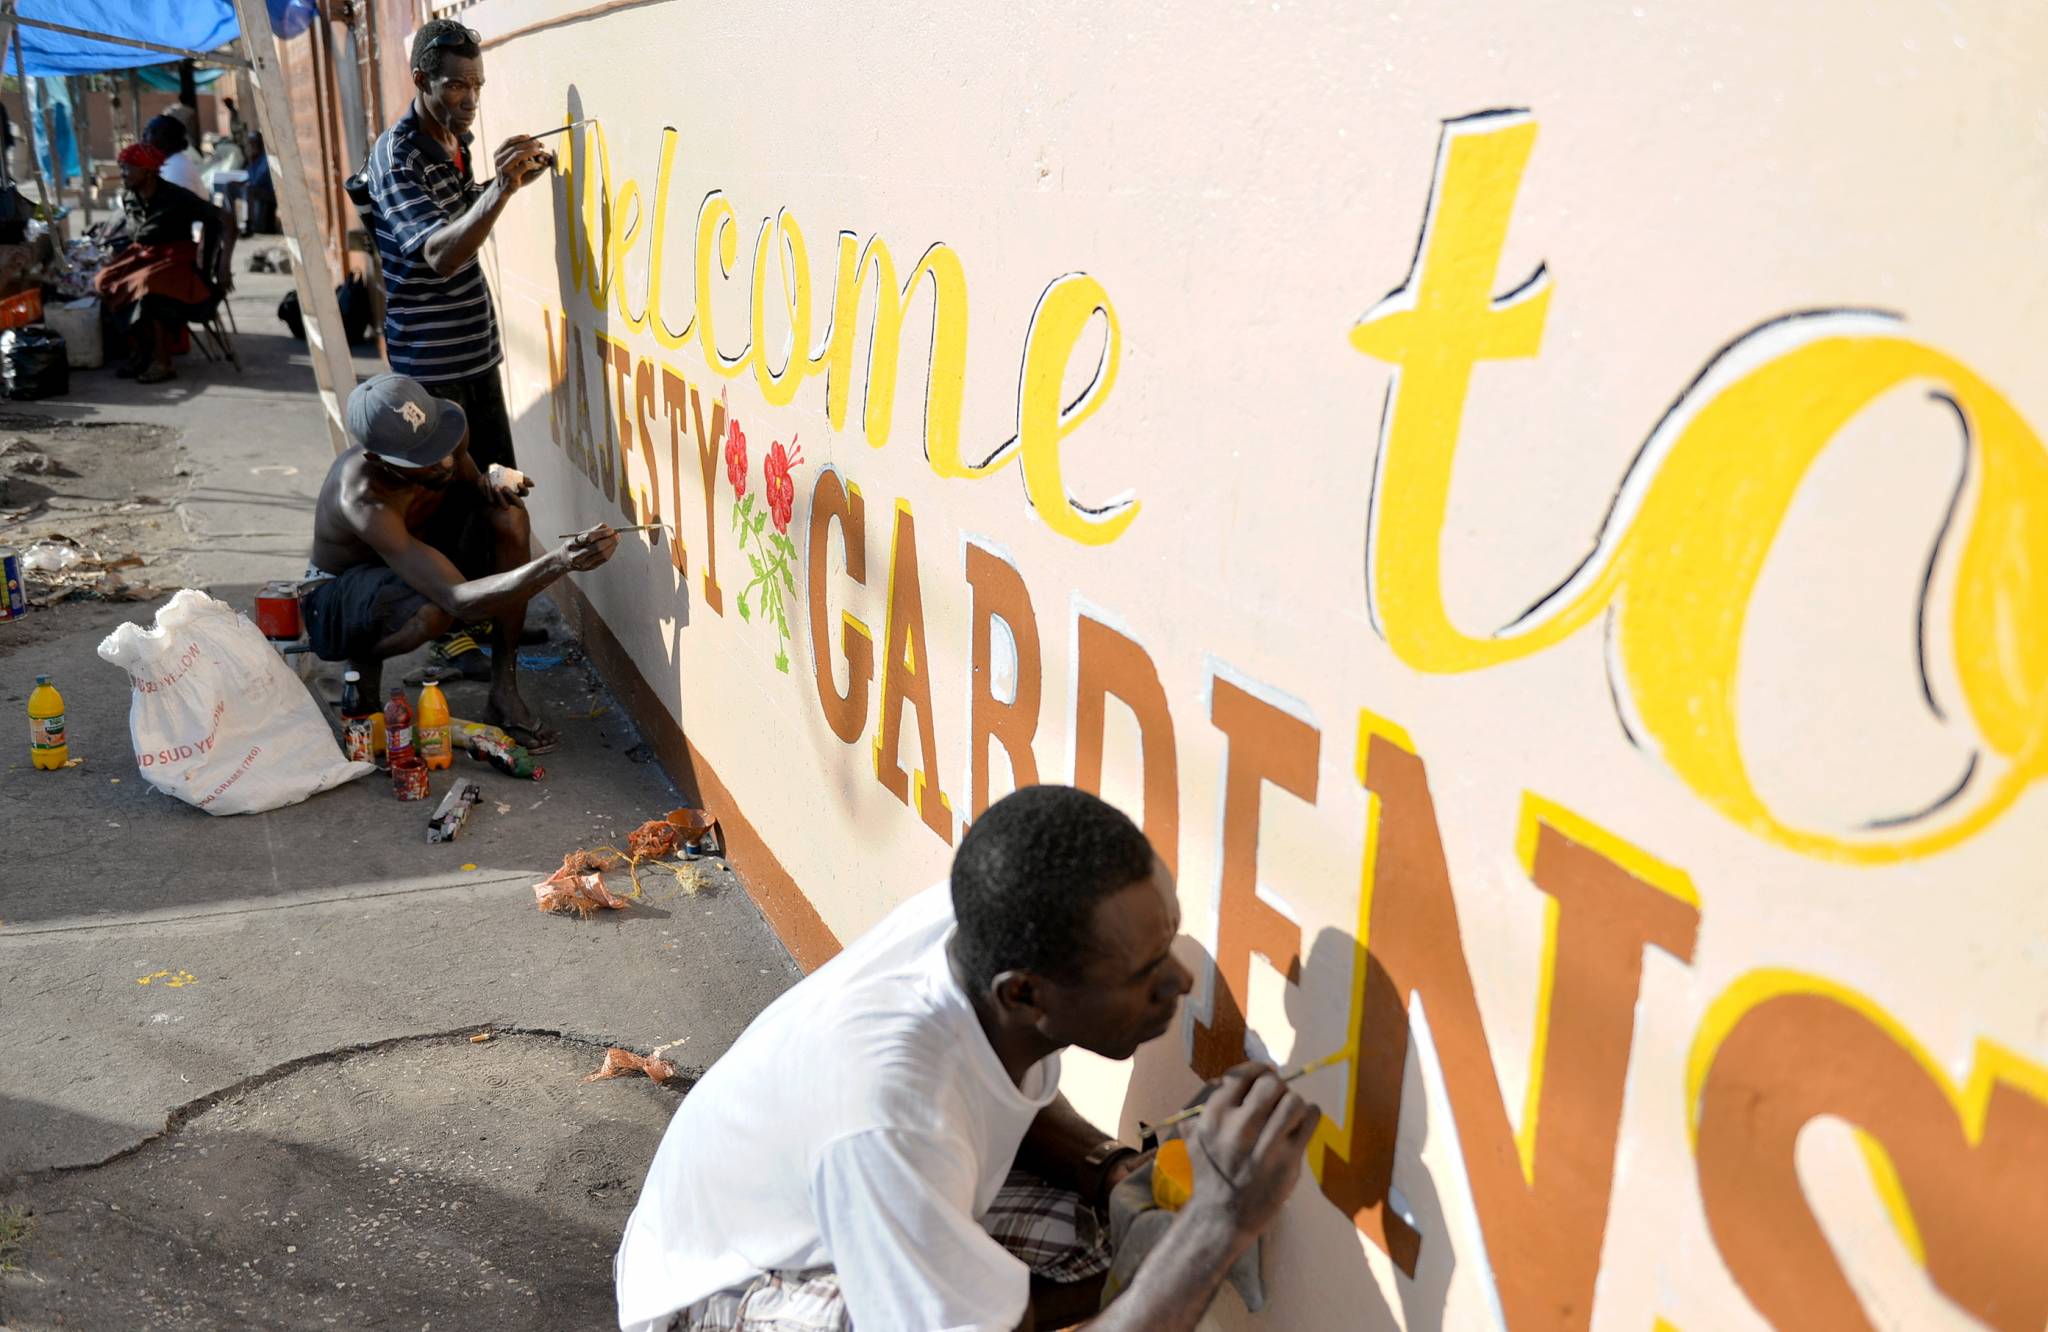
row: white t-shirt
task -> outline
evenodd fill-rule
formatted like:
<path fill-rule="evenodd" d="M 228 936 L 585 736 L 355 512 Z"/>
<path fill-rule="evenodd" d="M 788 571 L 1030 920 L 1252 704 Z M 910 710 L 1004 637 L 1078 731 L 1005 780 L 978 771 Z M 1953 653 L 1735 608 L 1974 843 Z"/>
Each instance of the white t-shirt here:
<path fill-rule="evenodd" d="M 947 965 L 945 946 L 955 928 L 949 888 L 943 883 L 905 902 L 857 942 L 769 1006 L 685 1098 L 662 1140 L 614 1262 L 622 1332 L 659 1332 L 674 1311 L 768 1271 L 835 1267 L 853 1324 L 861 1332 L 1010 1332 L 1023 1318 L 1029 1294 L 1029 1270 L 977 1225 L 1012 1167 L 1025 1131 L 1057 1094 L 1058 1055 L 1033 1066 L 1020 1089 L 1005 1072 Z"/>
<path fill-rule="evenodd" d="M 197 163 L 187 151 L 168 154 L 158 171 L 161 179 L 186 189 L 203 200 L 210 200 L 210 193 L 202 185 Z"/>

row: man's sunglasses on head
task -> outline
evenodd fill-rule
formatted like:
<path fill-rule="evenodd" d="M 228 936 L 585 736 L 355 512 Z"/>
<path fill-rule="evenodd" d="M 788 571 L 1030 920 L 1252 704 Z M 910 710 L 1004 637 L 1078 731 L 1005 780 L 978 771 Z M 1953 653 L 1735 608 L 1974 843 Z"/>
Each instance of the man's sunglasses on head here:
<path fill-rule="evenodd" d="M 459 24 L 437 30 L 426 42 L 427 49 L 431 49 L 469 45 L 481 45 L 481 35 L 474 29 Z"/>

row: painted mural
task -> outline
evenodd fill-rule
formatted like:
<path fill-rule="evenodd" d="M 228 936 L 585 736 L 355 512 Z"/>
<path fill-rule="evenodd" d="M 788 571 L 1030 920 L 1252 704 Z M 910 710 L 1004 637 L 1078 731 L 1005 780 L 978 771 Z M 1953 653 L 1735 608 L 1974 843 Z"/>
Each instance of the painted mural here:
<path fill-rule="evenodd" d="M 493 86 L 564 88 L 545 115 L 576 122 L 550 200 L 508 212 L 495 252 L 521 458 L 549 522 L 669 523 L 581 588 L 690 746 L 830 938 L 846 939 L 940 874 L 964 824 L 1017 783 L 1073 780 L 1130 808 L 1178 876 L 1199 987 L 1180 1035 L 1125 1067 L 1074 1060 L 1076 1100 L 1128 1130 L 1241 1058 L 1356 1054 L 1308 1083 L 1327 1113 L 1302 1191 L 1267 1253 L 1269 1312 L 1218 1304 L 1217 1327 L 1680 1329 L 2048 1326 L 2048 675 L 2048 400 L 2035 366 L 2048 306 L 2036 240 L 2048 198 L 2033 132 L 2048 80 L 1972 64 L 1968 32 L 1937 48 L 1919 18 L 1852 8 L 1766 53 L 1730 17 L 1588 16 L 1564 36 L 1390 9 L 1373 22 L 1326 8 L 1197 24 L 1121 3 L 1090 19 L 1131 42 L 1046 74 L 1069 35 L 1052 21 L 877 7 L 857 24 L 777 6 L 738 17 L 482 0 Z M 1932 207 L 1935 185 L 2001 164 L 2032 183 L 1981 211 Z M 2004 50 L 2048 50 L 2048 20 L 1985 17 Z M 1932 106 L 1983 131 L 1966 151 L 1921 124 Z M 1233 58 L 1300 81 L 1222 78 Z M 1848 98 L 1871 123 L 1804 116 Z M 1843 82 L 1847 68 L 1879 71 L 1886 97 Z M 1603 84 L 1566 37 L 1606 53 Z"/>

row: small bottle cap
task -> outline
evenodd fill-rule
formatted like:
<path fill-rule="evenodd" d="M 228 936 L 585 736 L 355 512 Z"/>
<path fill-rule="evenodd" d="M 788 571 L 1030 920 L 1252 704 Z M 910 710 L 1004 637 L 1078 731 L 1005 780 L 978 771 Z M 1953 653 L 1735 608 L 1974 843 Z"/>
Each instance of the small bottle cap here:
<path fill-rule="evenodd" d="M 360 673 L 355 670 L 345 670 L 343 678 L 345 682 L 360 681 Z"/>
<path fill-rule="evenodd" d="M 37 686 L 47 686 L 51 684 L 51 677 L 48 675 L 37 675 L 36 680 Z"/>

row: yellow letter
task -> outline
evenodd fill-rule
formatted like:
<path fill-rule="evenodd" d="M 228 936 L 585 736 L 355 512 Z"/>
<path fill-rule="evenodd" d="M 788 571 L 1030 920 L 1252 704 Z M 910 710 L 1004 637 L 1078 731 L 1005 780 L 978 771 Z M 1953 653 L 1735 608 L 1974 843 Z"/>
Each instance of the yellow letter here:
<path fill-rule="evenodd" d="M 828 371 L 827 410 L 834 429 L 843 429 L 846 416 L 863 278 L 872 263 L 876 281 L 862 427 L 871 447 L 884 447 L 890 435 L 904 315 L 911 296 L 922 278 L 930 278 L 933 299 L 931 356 L 927 382 L 925 435 L 927 456 L 938 476 L 959 477 L 976 474 L 958 464 L 958 445 L 966 359 L 967 297 L 964 271 L 956 254 L 943 244 L 931 245 L 899 289 L 892 257 L 881 236 L 873 236 L 856 257 L 856 238 L 841 232 L 833 313 L 824 358 Z"/>
<path fill-rule="evenodd" d="M 1899 335 L 1891 317 L 1831 310 L 1791 316 L 1750 332 L 1719 354 L 1660 423 L 1626 475 L 1594 549 L 1571 576 L 1511 624 L 1491 635 L 1469 636 L 1450 621 L 1443 599 L 1441 545 L 1462 411 L 1476 360 L 1536 354 L 1549 292 L 1541 269 L 1511 296 L 1489 298 L 1515 193 L 1536 129 L 1524 113 L 1491 113 L 1448 124 L 1417 262 L 1408 284 L 1381 303 L 1351 334 L 1354 347 L 1395 364 L 1368 519 L 1368 583 L 1373 622 L 1402 661 L 1423 672 L 1450 673 L 1492 666 L 1542 650 L 1613 609 L 1612 668 L 1625 721 L 1697 794 L 1760 837 L 1808 854 L 1866 864 L 1920 857 L 1962 842 L 1997 817 L 2048 767 L 2048 620 L 2037 572 L 2048 568 L 2048 462 L 2038 436 L 1996 390 L 1955 359 Z M 1879 396 L 1915 380 L 1939 384 L 1965 428 L 1977 473 L 1977 511 L 1959 561 L 1952 644 L 1964 694 L 1985 744 L 2008 761 L 1973 804 L 1932 831 L 1817 830 L 1789 825 L 1767 806 L 1743 764 L 1737 721 L 1738 660 L 1750 598 L 1802 481 L 1834 436 Z"/>
<path fill-rule="evenodd" d="M 1028 332 L 1019 392 L 1018 436 L 1012 443 L 1022 460 L 1027 494 L 1038 516 L 1056 533 L 1086 545 L 1104 545 L 1119 538 L 1135 518 L 1141 505 L 1129 491 L 1098 507 L 1088 507 L 1072 497 L 1066 488 L 1060 451 L 1062 442 L 1099 408 L 1115 384 L 1120 356 L 1120 326 L 1106 291 L 1094 277 L 1073 272 L 1055 280 L 1042 295 Z M 1062 404 L 1063 375 L 1078 343 L 1098 313 L 1105 320 L 1104 347 L 1089 383 L 1071 403 Z M 960 470 L 957 475 L 980 475 L 1006 463 L 1008 446 L 978 468 Z"/>
<path fill-rule="evenodd" d="M 713 268 L 716 264 L 718 279 L 729 278 L 737 255 L 737 220 L 733 209 L 720 191 L 712 191 L 700 208 L 697 230 L 695 265 L 696 320 L 701 350 L 707 365 L 713 372 L 727 378 L 734 378 L 743 372 L 753 351 L 752 343 L 736 357 L 726 358 L 716 344 L 712 307 Z"/>
<path fill-rule="evenodd" d="M 803 237 L 795 218 L 784 209 L 771 224 L 765 222 L 756 243 L 751 298 L 751 338 L 755 349 L 754 374 L 765 401 L 772 406 L 788 405 L 806 378 L 812 311 L 809 263 Z M 783 370 L 779 375 L 769 367 L 765 333 L 766 287 L 770 246 L 779 238 L 780 244 L 775 246 L 789 331 L 783 358 Z"/>

